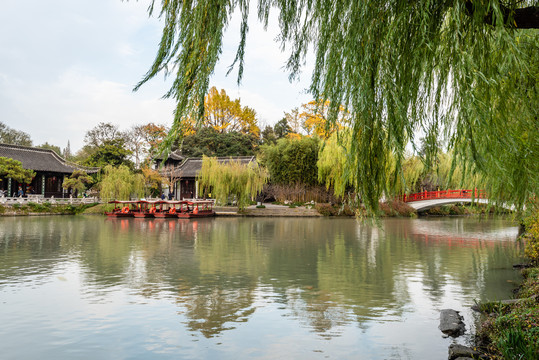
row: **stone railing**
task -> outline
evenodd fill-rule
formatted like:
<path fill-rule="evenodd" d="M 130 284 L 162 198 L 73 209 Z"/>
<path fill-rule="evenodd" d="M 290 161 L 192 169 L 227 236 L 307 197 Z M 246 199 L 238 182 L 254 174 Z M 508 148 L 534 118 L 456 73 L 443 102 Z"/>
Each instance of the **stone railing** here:
<path fill-rule="evenodd" d="M 14 204 L 24 205 L 30 203 L 35 203 L 40 204 L 45 203 L 49 203 L 53 205 L 73 205 L 88 204 L 98 202 L 100 201 L 97 197 L 75 198 L 56 198 L 52 197 L 50 198 L 46 198 L 42 195 L 33 195 L 30 194 L 26 197 L 8 197 L 0 196 L 0 204 L 5 205 L 16 205 Z"/>

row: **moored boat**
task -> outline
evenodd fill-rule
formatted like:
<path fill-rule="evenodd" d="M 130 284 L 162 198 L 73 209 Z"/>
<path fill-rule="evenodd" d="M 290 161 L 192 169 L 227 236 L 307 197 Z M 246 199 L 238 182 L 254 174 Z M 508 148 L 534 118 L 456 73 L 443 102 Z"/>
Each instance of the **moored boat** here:
<path fill-rule="evenodd" d="M 154 214 L 155 218 L 176 218 L 179 210 L 179 209 L 175 207 L 182 202 L 179 201 L 160 201 L 155 204 L 159 204 L 159 208 Z"/>
<path fill-rule="evenodd" d="M 157 211 L 156 206 L 157 201 L 151 201 L 141 200 L 136 202 L 137 207 L 137 211 L 134 212 L 134 217 L 137 218 L 153 218 L 156 211 Z"/>
<path fill-rule="evenodd" d="M 115 206 L 113 210 L 109 212 L 105 212 L 105 216 L 106 215 L 110 217 L 133 217 L 136 211 L 137 210 L 132 207 L 138 202 L 130 201 L 120 201 L 116 200 L 114 201 L 110 201 L 109 204 L 114 204 Z"/>
<path fill-rule="evenodd" d="M 213 201 L 209 200 L 175 201 L 149 201 L 145 200 L 131 201 L 116 201 L 108 202 L 115 205 L 114 209 L 109 212 L 105 212 L 106 216 L 113 217 L 160 218 L 198 218 L 215 216 L 215 212 L 213 209 Z"/>
<path fill-rule="evenodd" d="M 213 201 L 209 200 L 196 200 L 192 201 L 184 201 L 185 204 L 181 206 L 181 211 L 177 213 L 177 218 L 195 218 L 210 217 L 215 216 L 215 212 L 213 209 Z"/>

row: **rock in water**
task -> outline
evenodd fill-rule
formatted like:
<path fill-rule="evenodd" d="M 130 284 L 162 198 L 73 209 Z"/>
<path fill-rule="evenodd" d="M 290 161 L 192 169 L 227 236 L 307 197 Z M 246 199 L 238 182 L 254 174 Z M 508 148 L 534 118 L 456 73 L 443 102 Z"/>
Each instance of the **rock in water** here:
<path fill-rule="evenodd" d="M 476 359 L 480 358 L 480 353 L 468 347 L 462 345 L 456 344 L 451 344 L 449 348 L 449 355 L 448 359 L 450 360 L 467 359 Z"/>
<path fill-rule="evenodd" d="M 455 337 L 462 335 L 465 331 L 465 326 L 463 322 L 463 317 L 458 314 L 460 313 L 452 309 L 442 309 L 440 315 L 440 322 L 439 329 L 445 334 L 450 336 Z"/>

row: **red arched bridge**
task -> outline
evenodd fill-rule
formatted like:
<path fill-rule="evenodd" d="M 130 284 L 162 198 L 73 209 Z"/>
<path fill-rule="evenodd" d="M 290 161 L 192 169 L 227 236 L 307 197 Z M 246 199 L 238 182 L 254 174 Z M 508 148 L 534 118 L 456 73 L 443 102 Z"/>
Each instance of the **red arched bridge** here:
<path fill-rule="evenodd" d="M 473 189 L 475 190 L 454 190 L 432 191 L 426 191 L 407 195 L 403 195 L 397 198 L 406 203 L 418 211 L 426 210 L 430 208 L 447 204 L 456 203 L 467 202 L 488 203 L 487 196 L 484 190 Z"/>

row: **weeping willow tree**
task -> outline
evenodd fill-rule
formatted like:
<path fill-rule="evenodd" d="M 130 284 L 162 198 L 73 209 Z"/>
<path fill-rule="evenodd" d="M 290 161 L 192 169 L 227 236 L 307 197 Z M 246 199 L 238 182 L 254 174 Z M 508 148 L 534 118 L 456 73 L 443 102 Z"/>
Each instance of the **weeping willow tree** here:
<path fill-rule="evenodd" d="M 329 102 L 328 121 L 335 123 L 341 106 L 349 111 L 352 130 L 351 143 L 347 150 L 347 164 L 354 173 L 353 181 L 368 209 L 376 210 L 378 200 L 389 184 L 387 168 L 392 160 L 400 169 L 407 144 L 415 145 L 419 133 L 433 143 L 443 136 L 467 171 L 484 173 L 490 196 L 512 202 L 519 207 L 536 192 L 538 183 L 539 136 L 538 131 L 539 11 L 538 0 L 398 0 L 392 1 L 308 0 L 292 1 L 258 0 L 258 18 L 265 27 L 273 10 L 278 16 L 282 49 L 291 53 L 286 65 L 292 80 L 299 75 L 307 57 L 314 53 L 315 62 L 310 89 L 313 98 Z M 173 126 L 163 147 L 169 147 L 176 138 L 180 139 L 191 118 L 202 119 L 204 112 L 204 98 L 209 86 L 209 80 L 222 49 L 223 34 L 235 9 L 241 13 L 240 40 L 232 67 L 238 65 L 238 84 L 242 77 L 250 5 L 255 2 L 247 0 L 160 0 L 153 0 L 149 10 L 164 19 L 163 33 L 154 63 L 137 88 L 160 72 L 176 74 L 167 96 L 177 101 Z"/>
<path fill-rule="evenodd" d="M 426 163 L 425 159 L 417 155 L 405 155 L 398 168 L 395 154 L 389 154 L 389 160 L 384 170 L 387 181 L 386 188 L 391 189 L 390 193 L 384 194 L 389 197 L 396 195 L 408 194 L 425 190 L 467 189 L 480 188 L 484 183 L 483 179 L 479 174 L 467 173 L 462 165 L 454 161 L 454 156 L 450 153 L 438 152 L 430 160 L 430 164 Z M 321 183 L 325 184 L 327 189 L 332 188 L 336 196 L 344 196 L 348 190 L 354 191 L 354 184 L 356 184 L 356 173 L 350 165 L 347 148 L 351 146 L 350 136 L 351 132 L 348 128 L 339 133 L 335 133 L 321 145 L 317 166 L 318 170 L 318 178 Z"/>
<path fill-rule="evenodd" d="M 112 165 L 107 165 L 103 170 L 103 176 L 100 185 L 100 196 L 102 200 L 129 200 L 132 194 L 140 197 L 144 196 L 144 192 L 145 182 L 142 174 L 134 174 L 126 165 L 121 165 L 117 167 L 113 167 Z"/>
<path fill-rule="evenodd" d="M 219 202 L 223 204 L 227 204 L 229 196 L 234 196 L 236 200 L 238 208 L 242 211 L 249 203 L 253 199 L 262 191 L 263 186 L 267 181 L 267 173 L 255 163 L 251 163 L 245 165 L 238 161 L 231 160 L 227 162 L 220 162 L 214 157 L 208 157 L 204 156 L 201 170 L 198 177 L 199 184 L 202 190 L 210 193 Z"/>

